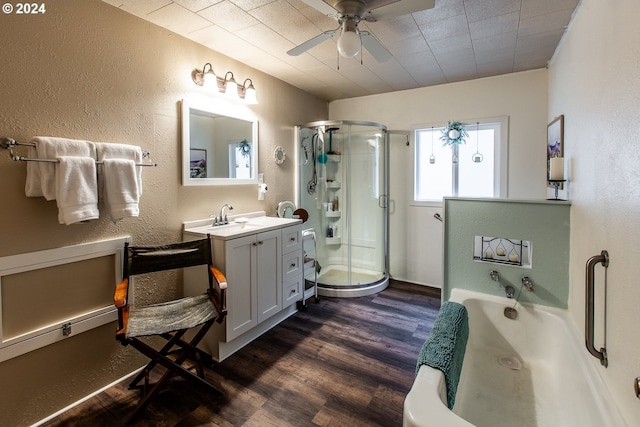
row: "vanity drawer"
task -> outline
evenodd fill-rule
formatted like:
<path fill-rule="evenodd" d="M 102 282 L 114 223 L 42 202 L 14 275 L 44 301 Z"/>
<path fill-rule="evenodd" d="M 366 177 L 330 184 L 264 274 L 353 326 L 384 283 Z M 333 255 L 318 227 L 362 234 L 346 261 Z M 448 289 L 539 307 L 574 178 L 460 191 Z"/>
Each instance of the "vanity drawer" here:
<path fill-rule="evenodd" d="M 289 253 L 282 256 L 282 279 L 283 283 L 286 283 L 298 276 L 302 276 L 302 253 L 298 251 Z"/>
<path fill-rule="evenodd" d="M 293 304 L 301 299 L 302 297 L 303 280 L 301 276 L 289 282 L 285 282 L 283 289 L 283 299 L 284 297 L 283 305 L 283 309 Z"/>
<path fill-rule="evenodd" d="M 301 242 L 301 225 L 294 226 L 288 227 L 282 229 L 282 253 L 285 254 L 296 251 L 301 251 L 302 247 Z"/>

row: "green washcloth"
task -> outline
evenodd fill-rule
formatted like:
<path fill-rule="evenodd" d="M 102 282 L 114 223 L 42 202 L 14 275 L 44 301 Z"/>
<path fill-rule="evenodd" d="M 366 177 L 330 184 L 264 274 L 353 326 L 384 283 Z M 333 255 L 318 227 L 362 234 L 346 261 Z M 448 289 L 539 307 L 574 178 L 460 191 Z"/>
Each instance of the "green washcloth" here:
<path fill-rule="evenodd" d="M 416 375 L 421 365 L 427 365 L 440 370 L 444 373 L 447 389 L 447 397 L 449 410 L 453 408 L 455 401 L 455 397 L 462 367 L 469 333 L 468 314 L 465 306 L 455 302 L 447 301 L 442 304 L 429 337 L 423 345 L 418 358 L 416 369 Z"/>

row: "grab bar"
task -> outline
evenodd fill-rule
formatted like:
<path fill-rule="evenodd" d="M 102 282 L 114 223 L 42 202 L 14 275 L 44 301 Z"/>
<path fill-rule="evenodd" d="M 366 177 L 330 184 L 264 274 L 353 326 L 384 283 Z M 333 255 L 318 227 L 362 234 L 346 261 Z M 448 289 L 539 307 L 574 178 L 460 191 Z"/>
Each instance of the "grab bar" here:
<path fill-rule="evenodd" d="M 594 278 L 596 264 L 601 263 L 606 269 L 609 264 L 609 256 L 607 251 L 603 250 L 600 255 L 593 256 L 586 262 L 586 290 L 585 307 L 586 311 L 585 316 L 585 333 L 586 347 L 590 354 L 599 359 L 602 366 L 608 367 L 608 362 L 606 348 L 602 347 L 599 351 L 595 349 L 594 344 Z"/>

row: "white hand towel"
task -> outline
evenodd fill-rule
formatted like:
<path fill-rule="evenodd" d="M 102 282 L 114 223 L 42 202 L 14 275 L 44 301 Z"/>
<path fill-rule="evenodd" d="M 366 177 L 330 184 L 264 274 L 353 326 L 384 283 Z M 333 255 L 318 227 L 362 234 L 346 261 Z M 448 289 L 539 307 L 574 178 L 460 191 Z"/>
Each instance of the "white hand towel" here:
<path fill-rule="evenodd" d="M 129 217 L 138 217 L 139 213 L 139 208 L 138 204 L 140 195 L 139 191 L 135 161 L 128 159 L 105 159 L 103 165 L 104 177 L 104 200 L 110 216 L 113 222 Z"/>
<path fill-rule="evenodd" d="M 55 196 L 59 211 L 58 219 L 60 223 L 68 225 L 97 218 L 99 217 L 98 204 L 96 166 L 95 159 L 90 157 L 60 156 L 55 175 Z"/>
<path fill-rule="evenodd" d="M 127 159 L 132 160 L 137 164 L 142 163 L 142 150 L 140 147 L 131 145 L 100 142 L 95 143 L 97 159 L 100 163 L 101 162 L 107 159 Z M 98 170 L 98 179 L 99 197 L 103 197 L 105 189 L 105 183 L 104 170 L 99 165 Z M 136 167 L 136 180 L 138 188 L 138 194 L 142 195 L 142 167 Z"/>
<path fill-rule="evenodd" d="M 27 197 L 43 197 L 41 181 L 41 177 L 39 165 L 37 161 L 28 161 L 26 167 L 27 175 L 25 185 L 25 193 Z M 36 147 L 30 147 L 28 150 L 28 157 L 33 159 L 38 158 L 38 155 Z"/>
<path fill-rule="evenodd" d="M 95 160 L 96 156 L 94 143 L 88 141 L 49 137 L 36 137 L 31 140 L 35 143 L 38 158 L 43 159 L 55 159 L 62 156 L 68 156 L 89 157 Z M 34 162 L 38 165 L 41 181 L 41 191 L 46 200 L 54 200 L 56 197 L 56 172 L 57 164 L 50 162 Z"/>

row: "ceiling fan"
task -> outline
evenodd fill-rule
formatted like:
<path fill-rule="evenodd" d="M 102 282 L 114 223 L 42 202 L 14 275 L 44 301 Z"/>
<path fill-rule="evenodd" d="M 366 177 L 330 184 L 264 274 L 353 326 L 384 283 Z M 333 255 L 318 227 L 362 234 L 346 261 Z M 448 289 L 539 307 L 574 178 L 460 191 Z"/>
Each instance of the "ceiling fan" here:
<path fill-rule="evenodd" d="M 337 44 L 338 51 L 342 57 L 353 58 L 360 52 L 362 45 L 379 62 L 384 62 L 392 57 L 391 53 L 368 31 L 359 30 L 358 25 L 361 21 L 374 22 L 384 19 L 408 14 L 435 7 L 435 0 L 326 0 L 301 0 L 305 3 L 326 15 L 335 18 L 340 26 L 334 30 L 326 31 L 295 47 L 287 52 L 290 56 L 297 56 L 317 45 L 333 37 L 339 33 Z"/>

